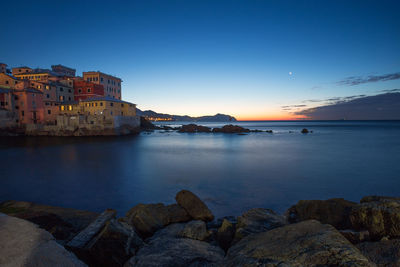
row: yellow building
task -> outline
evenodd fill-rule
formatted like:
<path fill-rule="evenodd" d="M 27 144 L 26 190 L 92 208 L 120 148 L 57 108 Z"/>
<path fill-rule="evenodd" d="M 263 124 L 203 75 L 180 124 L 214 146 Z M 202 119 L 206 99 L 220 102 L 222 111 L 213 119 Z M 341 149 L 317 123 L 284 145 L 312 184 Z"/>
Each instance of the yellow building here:
<path fill-rule="evenodd" d="M 104 95 L 113 98 L 121 100 L 121 85 L 122 81 L 120 78 L 97 71 L 91 71 L 89 72 L 83 72 L 83 79 L 86 81 L 91 82 L 97 84 L 103 85 L 104 89 Z"/>
<path fill-rule="evenodd" d="M 75 101 L 68 103 L 64 103 L 60 105 L 60 114 L 66 114 L 75 115 L 79 114 L 86 115 L 92 115 L 115 116 L 136 116 L 136 105 L 128 102 L 113 98 L 109 97 L 96 97 L 83 100 L 79 101 Z"/>

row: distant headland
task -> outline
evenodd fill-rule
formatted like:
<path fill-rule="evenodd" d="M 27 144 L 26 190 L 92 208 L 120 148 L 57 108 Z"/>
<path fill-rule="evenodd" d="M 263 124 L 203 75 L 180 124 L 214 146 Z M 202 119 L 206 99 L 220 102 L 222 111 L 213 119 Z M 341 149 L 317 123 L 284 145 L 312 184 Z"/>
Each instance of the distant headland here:
<path fill-rule="evenodd" d="M 202 122 L 233 122 L 237 121 L 235 117 L 228 115 L 217 113 L 219 114 L 213 115 L 209 115 L 197 117 L 193 117 L 186 115 L 174 115 L 159 113 L 156 112 L 151 110 L 147 110 L 143 111 L 139 109 L 135 109 L 138 116 L 140 116 L 144 117 L 148 120 L 153 121 L 179 121 Z"/>

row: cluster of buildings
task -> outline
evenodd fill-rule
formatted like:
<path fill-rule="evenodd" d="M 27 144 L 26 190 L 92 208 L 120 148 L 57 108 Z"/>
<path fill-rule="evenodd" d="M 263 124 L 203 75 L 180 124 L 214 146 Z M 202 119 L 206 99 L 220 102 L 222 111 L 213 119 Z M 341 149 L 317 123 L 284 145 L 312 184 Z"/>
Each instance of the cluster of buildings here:
<path fill-rule="evenodd" d="M 121 86 L 122 80 L 117 77 L 97 71 L 82 72 L 82 76 L 76 76 L 76 70 L 62 65 L 54 65 L 49 69 L 32 68 L 24 66 L 9 69 L 6 64 L 0 62 L 0 127 L 7 123 L 11 125 L 16 124 L 20 126 L 32 124 L 51 125 L 56 125 L 60 120 L 60 116 L 75 116 L 80 115 L 84 116 L 119 117 L 129 117 L 136 116 L 136 105 L 122 100 L 121 97 Z"/>

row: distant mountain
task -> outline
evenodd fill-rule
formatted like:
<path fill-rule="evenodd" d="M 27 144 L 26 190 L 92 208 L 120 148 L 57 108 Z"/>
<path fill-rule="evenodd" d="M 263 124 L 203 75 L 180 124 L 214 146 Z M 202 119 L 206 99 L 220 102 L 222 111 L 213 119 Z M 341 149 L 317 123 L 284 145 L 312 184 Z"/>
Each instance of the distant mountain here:
<path fill-rule="evenodd" d="M 231 121 L 233 122 L 237 121 L 236 118 L 232 117 L 233 116 L 223 114 L 219 114 L 219 113 L 215 115 L 196 117 L 175 115 L 166 114 L 154 112 L 155 111 L 149 110 L 143 111 L 139 109 L 137 109 L 137 115 L 145 117 L 151 120 L 157 120 L 155 119 L 161 120 L 184 121 L 203 122 L 207 121 L 208 122 L 227 122 Z"/>

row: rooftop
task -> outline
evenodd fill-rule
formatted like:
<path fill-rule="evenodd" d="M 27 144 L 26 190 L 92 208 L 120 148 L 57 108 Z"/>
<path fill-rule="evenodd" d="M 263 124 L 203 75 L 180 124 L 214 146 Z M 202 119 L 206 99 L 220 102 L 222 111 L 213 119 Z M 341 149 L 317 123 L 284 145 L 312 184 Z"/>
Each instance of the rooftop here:
<path fill-rule="evenodd" d="M 121 103 L 132 104 L 134 104 L 126 101 L 121 100 L 112 98 L 113 97 L 105 96 L 103 97 L 92 97 L 84 100 L 80 100 L 83 102 L 100 101 L 107 101 Z"/>
<path fill-rule="evenodd" d="M 87 74 L 91 74 L 98 73 L 102 75 L 108 76 L 113 78 L 118 79 L 122 82 L 122 79 L 112 75 L 108 74 L 98 71 L 86 71 L 88 72 L 83 72 L 83 75 Z"/>

